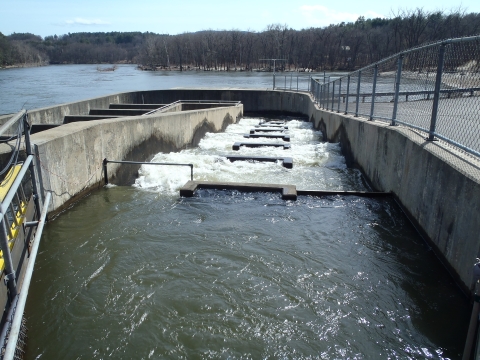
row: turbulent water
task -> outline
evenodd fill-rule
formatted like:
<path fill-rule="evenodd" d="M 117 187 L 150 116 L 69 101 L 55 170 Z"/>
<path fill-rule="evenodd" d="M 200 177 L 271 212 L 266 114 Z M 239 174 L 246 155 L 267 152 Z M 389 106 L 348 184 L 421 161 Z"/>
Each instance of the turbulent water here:
<path fill-rule="evenodd" d="M 282 143 L 282 140 L 261 138 L 253 139 L 242 138 L 244 134 L 249 134 L 251 129 L 259 123 L 259 119 L 243 119 L 237 124 L 230 125 L 224 134 L 208 133 L 196 148 L 175 153 L 164 154 L 160 153 L 153 158 L 151 162 L 194 163 L 194 179 L 202 181 L 231 181 L 257 183 L 270 183 L 295 184 L 298 189 L 365 190 L 359 171 L 347 168 L 338 144 L 320 143 L 320 132 L 312 131 L 312 123 L 296 120 L 288 122 L 291 148 L 285 150 L 281 147 L 271 147 L 253 148 L 241 147 L 240 151 L 232 151 L 232 145 L 236 142 L 240 141 L 259 143 Z M 143 188 L 151 188 L 173 194 L 190 178 L 190 168 L 179 168 L 173 169 L 165 167 L 148 165 L 142 167 L 140 172 L 142 176 L 136 181 L 136 186 Z M 231 162 L 221 155 L 263 156 L 276 157 L 292 157 L 294 162 L 293 170 L 282 167 L 280 163 L 244 161 Z"/>
<path fill-rule="evenodd" d="M 89 195 L 45 227 L 26 310 L 29 335 L 26 358 L 65 359 L 143 358 L 202 359 L 386 359 L 460 358 L 468 322 L 468 304 L 434 256 L 407 221 L 392 199 L 329 196 L 323 198 L 301 197 L 296 201 L 282 201 L 279 194 L 202 190 L 192 198 L 179 198 L 178 190 L 190 177 L 188 169 L 144 165 L 134 186 L 104 188 Z M 267 182 L 294 184 L 300 189 L 367 190 L 359 172 L 346 167 L 338 145 L 321 143 L 319 134 L 307 123 L 296 120 L 288 123 L 292 149 L 270 148 L 231 150 L 232 144 L 241 140 L 260 119 L 243 119 L 222 134 L 207 134 L 197 148 L 169 154 L 158 154 L 152 161 L 194 163 L 194 179 L 226 181 Z M 284 169 L 280 163 L 230 162 L 221 156 L 230 153 L 294 157 L 293 169 Z"/>

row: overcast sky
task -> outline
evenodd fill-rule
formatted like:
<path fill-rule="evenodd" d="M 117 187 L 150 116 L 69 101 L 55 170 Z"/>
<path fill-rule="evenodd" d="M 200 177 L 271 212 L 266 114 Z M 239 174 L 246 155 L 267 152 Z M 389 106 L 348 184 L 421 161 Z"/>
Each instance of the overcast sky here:
<path fill-rule="evenodd" d="M 0 0 L 0 31 L 5 35 L 26 32 L 44 36 L 74 32 L 145 31 L 166 34 L 175 34 L 210 29 L 217 30 L 230 29 L 262 31 L 270 24 L 285 24 L 294 29 L 326 26 L 337 23 L 354 21 L 360 16 L 371 17 L 389 17 L 400 10 L 410 10 L 420 7 L 427 11 L 443 10 L 448 12 L 459 8 L 467 12 L 480 12 L 480 0 L 466 0 L 459 2 L 448 0 L 405 0 L 396 2 L 373 0 L 353 0 L 327 1 L 294 0 L 290 1 L 278 0 L 241 0 L 237 1 L 197 0 L 164 1 L 100 0 L 63 1 L 53 0 Z"/>

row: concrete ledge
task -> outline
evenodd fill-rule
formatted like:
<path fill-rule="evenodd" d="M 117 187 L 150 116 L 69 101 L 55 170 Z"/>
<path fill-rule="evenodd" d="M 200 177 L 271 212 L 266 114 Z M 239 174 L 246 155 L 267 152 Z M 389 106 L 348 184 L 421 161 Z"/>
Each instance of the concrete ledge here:
<path fill-rule="evenodd" d="M 143 108 L 141 109 L 90 109 L 89 114 L 90 115 L 100 115 L 121 116 L 135 116 L 142 115 L 152 110 L 147 108 Z"/>
<path fill-rule="evenodd" d="M 284 125 L 285 123 L 285 121 L 266 121 L 260 124 L 261 125 L 267 126 L 272 125 Z"/>
<path fill-rule="evenodd" d="M 288 126 L 280 125 L 274 125 L 267 123 L 265 124 L 255 125 L 255 128 L 262 128 L 267 127 L 272 128 L 283 129 L 287 130 L 288 128 Z"/>
<path fill-rule="evenodd" d="M 255 134 L 257 132 L 273 132 L 284 133 L 284 129 L 278 128 L 268 128 L 264 127 L 266 128 L 258 128 L 252 129 L 250 130 L 250 134 Z"/>
<path fill-rule="evenodd" d="M 185 197 L 192 197 L 198 188 L 208 189 L 229 190 L 236 190 L 248 192 L 282 192 L 282 199 L 287 200 L 296 200 L 297 196 L 296 187 L 293 185 L 271 184 L 240 183 L 228 182 L 220 183 L 222 182 L 216 182 L 188 181 L 180 190 L 180 196 Z"/>
<path fill-rule="evenodd" d="M 119 116 L 99 115 L 68 115 L 64 117 L 64 119 L 63 123 L 66 124 L 77 122 L 88 121 L 96 120 L 109 119 L 113 119 L 121 117 Z"/>
<path fill-rule="evenodd" d="M 232 162 L 235 161 L 246 161 L 250 160 L 262 162 L 273 162 L 282 161 L 282 165 L 286 168 L 293 168 L 293 159 L 290 157 L 273 157 L 255 156 L 251 156 L 231 155 L 222 155 L 222 157 L 225 157 Z"/>
<path fill-rule="evenodd" d="M 109 109 L 147 109 L 152 110 L 157 109 L 166 105 L 168 104 L 124 104 L 126 103 L 121 104 L 117 104 L 111 103 L 113 104 L 109 104 Z"/>
<path fill-rule="evenodd" d="M 243 146 L 252 148 L 261 147 L 283 147 L 284 150 L 292 148 L 290 144 L 276 143 L 260 143 L 240 142 L 235 142 L 233 146 L 232 145 L 232 150 L 240 150 L 240 147 Z"/>
<path fill-rule="evenodd" d="M 244 138 L 281 138 L 285 141 L 289 142 L 290 140 L 290 135 L 282 134 L 246 134 L 245 133 Z"/>
<path fill-rule="evenodd" d="M 393 196 L 393 194 L 389 192 L 377 192 L 355 191 L 335 191 L 313 190 L 297 190 L 297 195 L 306 195 L 319 197 L 324 196 L 330 196 L 334 195 L 345 196 L 371 197 L 380 197 Z"/>

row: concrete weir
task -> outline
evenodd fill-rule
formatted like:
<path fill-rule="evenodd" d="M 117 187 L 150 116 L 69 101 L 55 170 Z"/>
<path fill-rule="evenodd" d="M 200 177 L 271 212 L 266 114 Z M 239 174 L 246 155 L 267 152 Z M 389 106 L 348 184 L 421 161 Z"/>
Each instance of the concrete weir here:
<path fill-rule="evenodd" d="M 241 101 L 243 105 L 219 107 L 158 114 L 75 122 L 37 133 L 32 138 L 38 157 L 37 165 L 41 170 L 43 189 L 54 191 L 51 211 L 60 211 L 77 198 L 103 183 L 102 159 L 146 161 L 159 151 L 174 151 L 196 144 L 207 131 L 220 131 L 246 113 L 301 116 L 309 119 L 317 129 L 322 131 L 325 141 L 339 142 L 349 165 L 360 169 L 376 191 L 392 193 L 440 258 L 466 291 L 471 287 L 474 259 L 480 255 L 480 161 L 440 142 L 428 142 L 414 131 L 380 122 L 321 110 L 315 105 L 310 94 L 302 92 L 224 89 L 173 89 L 123 93 L 54 107 L 29 111 L 30 120 L 35 124 L 61 125 L 65 116 L 88 115 L 90 109 L 109 108 L 109 103 L 144 104 L 170 104 L 180 99 Z M 110 178 L 133 178 L 135 174 L 125 172 L 117 165 L 108 168 Z"/>

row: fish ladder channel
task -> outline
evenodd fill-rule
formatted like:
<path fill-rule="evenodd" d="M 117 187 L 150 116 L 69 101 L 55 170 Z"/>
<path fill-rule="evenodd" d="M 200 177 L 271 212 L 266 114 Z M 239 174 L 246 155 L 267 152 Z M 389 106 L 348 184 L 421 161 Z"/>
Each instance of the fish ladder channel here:
<path fill-rule="evenodd" d="M 46 225 L 26 310 L 29 327 L 29 339 L 26 358 L 225 358 L 236 359 L 287 358 L 291 359 L 378 358 L 458 358 L 462 351 L 469 319 L 469 304 L 392 199 L 333 195 L 319 197 L 299 196 L 296 201 L 284 201 L 278 193 L 231 190 L 198 189 L 192 198 L 178 197 L 178 191 L 190 178 L 189 169 L 145 165 L 133 186 L 109 186 L 93 193 Z M 347 191 L 369 191 L 359 172 L 346 166 L 338 144 L 322 143 L 320 133 L 313 130 L 310 123 L 295 120 L 273 125 L 288 126 L 289 147 L 278 139 L 245 137 L 261 120 L 244 118 L 220 134 L 207 134 L 197 148 L 169 154 L 158 154 L 151 162 L 194 163 L 194 179 L 200 181 L 293 184 L 299 189 Z M 293 168 L 287 168 L 279 161 L 229 161 L 228 155 L 293 158 Z M 263 147 L 239 146 L 239 151 L 231 148 L 237 143 L 279 143 L 283 145 Z"/>

